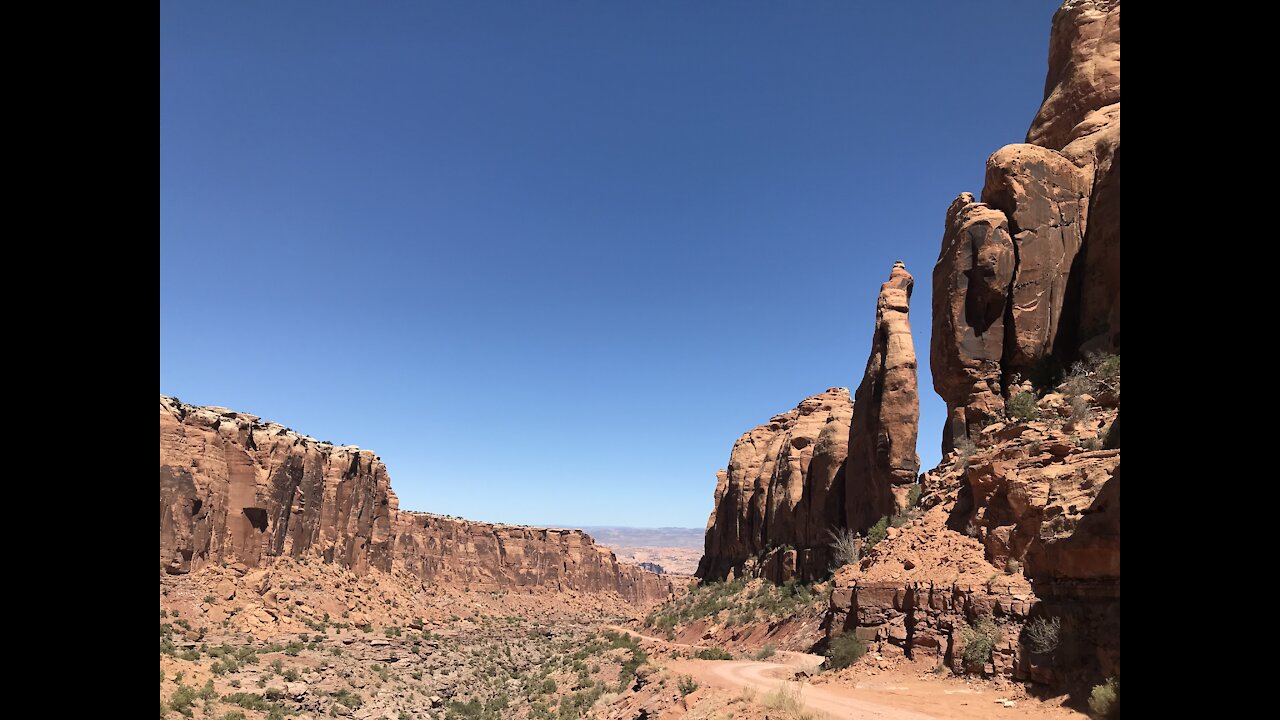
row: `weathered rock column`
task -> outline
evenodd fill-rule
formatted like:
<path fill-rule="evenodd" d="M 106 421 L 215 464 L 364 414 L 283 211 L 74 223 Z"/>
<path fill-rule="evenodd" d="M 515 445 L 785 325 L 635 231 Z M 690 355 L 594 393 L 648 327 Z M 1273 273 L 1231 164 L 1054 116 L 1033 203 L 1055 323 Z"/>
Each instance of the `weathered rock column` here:
<path fill-rule="evenodd" d="M 919 459 L 916 453 L 919 413 L 916 358 L 909 321 L 909 302 L 914 283 L 913 278 L 900 261 L 893 266 L 889 280 L 882 285 L 877 303 L 875 333 L 863 378 L 854 395 L 854 414 L 850 429 L 849 456 L 846 468 L 846 525 L 862 532 L 881 517 L 895 512 L 895 488 L 901 488 L 896 494 L 905 496 L 909 485 L 915 482 L 919 471 Z"/>

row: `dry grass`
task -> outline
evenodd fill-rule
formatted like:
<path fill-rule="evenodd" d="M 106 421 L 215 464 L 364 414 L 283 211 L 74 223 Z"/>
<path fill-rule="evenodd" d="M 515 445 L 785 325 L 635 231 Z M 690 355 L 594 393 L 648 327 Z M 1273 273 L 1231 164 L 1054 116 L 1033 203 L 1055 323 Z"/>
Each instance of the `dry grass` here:
<path fill-rule="evenodd" d="M 823 715 L 805 709 L 802 703 L 801 696 L 803 687 L 801 683 L 784 682 L 776 689 L 764 697 L 763 703 L 766 707 L 779 712 L 787 720 L 821 720 Z"/>

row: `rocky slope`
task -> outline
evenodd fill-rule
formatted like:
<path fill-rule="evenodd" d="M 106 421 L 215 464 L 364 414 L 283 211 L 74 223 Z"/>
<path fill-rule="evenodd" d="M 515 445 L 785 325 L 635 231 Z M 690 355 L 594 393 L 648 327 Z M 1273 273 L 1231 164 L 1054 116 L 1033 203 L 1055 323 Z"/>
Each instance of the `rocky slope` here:
<path fill-rule="evenodd" d="M 853 403 L 846 388 L 833 388 L 803 401 L 795 408 L 744 434 L 734 445 L 727 470 L 719 471 L 714 509 L 708 523 L 704 554 L 696 576 L 709 579 L 748 575 L 765 576 L 780 582 L 793 578 L 812 580 L 827 574 L 831 563 L 831 532 L 843 528 L 864 531 L 880 518 L 893 513 L 916 478 L 920 463 L 915 451 L 919 413 L 915 355 L 908 315 L 913 278 L 899 261 L 879 293 L 871 351 Z"/>
<path fill-rule="evenodd" d="M 215 407 L 195 407 L 161 395 L 160 402 L 160 566 L 166 574 L 185 574 L 209 565 L 234 564 L 257 568 L 280 556 L 316 558 L 357 572 L 403 570 L 429 582 L 485 589 L 549 588 L 568 591 L 615 592 L 635 603 L 668 597 L 671 583 L 657 575 L 623 563 L 581 531 L 496 525 L 400 511 L 385 465 L 371 451 L 320 442 L 254 416 Z"/>

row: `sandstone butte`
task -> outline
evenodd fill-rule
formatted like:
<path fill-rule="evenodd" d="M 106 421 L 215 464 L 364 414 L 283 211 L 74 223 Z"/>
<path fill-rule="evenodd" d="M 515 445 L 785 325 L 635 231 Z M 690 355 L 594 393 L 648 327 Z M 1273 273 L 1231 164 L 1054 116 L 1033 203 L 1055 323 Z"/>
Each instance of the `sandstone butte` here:
<path fill-rule="evenodd" d="M 1120 4 L 1118 0 L 1066 0 L 1053 17 L 1045 95 L 1024 142 L 1001 147 L 989 157 L 980 199 L 962 192 L 946 211 L 940 254 L 933 271 L 931 362 L 934 388 L 948 405 L 941 464 L 916 480 L 917 387 L 908 313 L 912 277 L 897 265 L 881 290 L 870 359 L 852 403 L 843 387 L 829 390 L 741 436 L 732 449 L 728 469 L 720 471 L 698 576 L 707 580 L 749 575 L 780 581 L 823 577 L 832 565 L 831 527 L 864 533 L 879 517 L 899 513 L 879 543 L 836 572 L 826 627 L 829 638 L 848 631 L 868 640 L 883 656 L 935 657 L 961 672 L 968 628 L 987 615 L 1001 629 L 990 661 L 980 671 L 1080 688 L 1120 675 L 1119 365 L 1077 365 L 1069 381 L 1049 388 L 1045 380 L 1098 353 L 1119 354 L 1120 120 L 1119 73 Z M 1028 646 L 1024 626 L 1052 619 L 1061 623 L 1061 644 L 1049 652 Z M 1011 419 L 1005 403 L 1024 392 L 1035 398 L 1033 418 Z"/>
<path fill-rule="evenodd" d="M 498 525 L 400 510 L 384 463 L 370 450 L 324 443 L 259 418 L 220 407 L 197 407 L 160 395 L 160 570 L 169 574 L 186 574 L 210 565 L 265 566 L 275 557 L 315 558 L 361 574 L 371 570 L 407 572 L 425 582 L 481 590 L 544 589 L 583 592 L 614 592 L 637 605 L 667 598 L 673 590 L 668 579 L 619 561 L 580 530 Z"/>

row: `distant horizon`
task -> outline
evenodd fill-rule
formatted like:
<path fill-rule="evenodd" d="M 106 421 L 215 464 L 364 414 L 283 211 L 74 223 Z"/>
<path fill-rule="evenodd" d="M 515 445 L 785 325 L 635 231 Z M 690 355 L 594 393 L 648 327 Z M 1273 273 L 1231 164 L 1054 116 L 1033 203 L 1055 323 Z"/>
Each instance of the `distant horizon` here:
<path fill-rule="evenodd" d="M 921 404 L 918 451 L 923 473 L 938 464 L 945 407 L 933 390 L 929 364 L 932 282 L 947 206 L 961 191 L 980 192 L 986 157 L 1006 144 L 1021 142 L 1044 94 L 1050 22 L 1058 2 L 910 7 L 824 3 L 784 6 L 769 2 L 517 5 L 494 2 L 370 6 L 232 2 L 161 4 L 160 389 L 188 403 L 229 407 L 322 438 L 373 450 L 387 466 L 402 508 L 487 522 L 546 527 L 538 517 L 581 517 L 595 527 L 699 529 L 711 514 L 716 478 L 738 436 L 830 387 L 857 388 L 870 351 L 878 290 L 897 259 L 916 277 L 911 305 Z"/>

